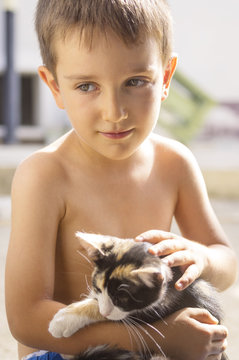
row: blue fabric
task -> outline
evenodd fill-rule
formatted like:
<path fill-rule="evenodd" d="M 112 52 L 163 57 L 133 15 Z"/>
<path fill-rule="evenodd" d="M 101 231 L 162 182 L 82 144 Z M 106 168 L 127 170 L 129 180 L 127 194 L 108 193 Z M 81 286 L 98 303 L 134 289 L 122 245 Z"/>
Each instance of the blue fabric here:
<path fill-rule="evenodd" d="M 30 360 L 63 360 L 62 356 L 59 354 L 51 352 L 47 352 L 46 354 L 42 355 L 33 354 L 32 357 L 28 358 Z"/>

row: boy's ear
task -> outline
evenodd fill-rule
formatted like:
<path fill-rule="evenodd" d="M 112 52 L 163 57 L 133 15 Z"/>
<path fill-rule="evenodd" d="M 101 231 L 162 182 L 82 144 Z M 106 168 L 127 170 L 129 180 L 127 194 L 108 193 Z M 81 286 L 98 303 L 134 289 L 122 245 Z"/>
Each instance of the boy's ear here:
<path fill-rule="evenodd" d="M 170 59 L 164 72 L 164 77 L 162 94 L 161 101 L 165 100 L 167 98 L 169 91 L 170 84 L 177 65 L 177 56 L 175 55 L 173 55 Z"/>
<path fill-rule="evenodd" d="M 40 66 L 38 69 L 38 73 L 40 77 L 46 84 L 49 88 L 52 93 L 57 105 L 60 109 L 64 109 L 65 108 L 64 105 L 60 91 L 60 90 L 56 81 L 53 75 L 48 69 L 46 66 Z"/>

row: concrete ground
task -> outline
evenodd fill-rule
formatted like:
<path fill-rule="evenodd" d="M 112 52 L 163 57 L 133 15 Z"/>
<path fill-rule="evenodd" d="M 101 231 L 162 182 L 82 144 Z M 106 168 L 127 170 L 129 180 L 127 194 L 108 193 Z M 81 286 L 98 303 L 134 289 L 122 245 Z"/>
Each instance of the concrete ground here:
<path fill-rule="evenodd" d="M 10 199 L 10 196 L 0 197 L 0 315 L 0 360 L 17 360 L 16 344 L 9 331 L 5 314 L 4 295 L 4 271 L 6 255 L 10 231 Z M 225 324 L 229 330 L 229 343 L 227 353 L 229 356 L 230 360 L 238 360 L 238 339 L 239 317 L 239 281 L 237 281 L 235 285 L 225 292 L 221 294 L 222 304 L 225 311 Z M 213 206 L 217 215 L 229 237 L 239 257 L 239 200 L 212 200 Z"/>

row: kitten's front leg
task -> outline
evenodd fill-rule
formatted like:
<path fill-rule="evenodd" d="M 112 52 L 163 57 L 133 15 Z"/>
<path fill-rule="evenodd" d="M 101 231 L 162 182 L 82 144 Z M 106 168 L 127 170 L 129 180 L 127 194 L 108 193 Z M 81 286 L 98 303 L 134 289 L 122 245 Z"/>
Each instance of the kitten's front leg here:
<path fill-rule="evenodd" d="M 80 329 L 92 323 L 107 320 L 99 313 L 98 301 L 95 299 L 90 298 L 74 303 L 58 311 L 50 322 L 48 330 L 53 336 L 57 338 L 64 337 L 68 337 L 70 336 Z"/>

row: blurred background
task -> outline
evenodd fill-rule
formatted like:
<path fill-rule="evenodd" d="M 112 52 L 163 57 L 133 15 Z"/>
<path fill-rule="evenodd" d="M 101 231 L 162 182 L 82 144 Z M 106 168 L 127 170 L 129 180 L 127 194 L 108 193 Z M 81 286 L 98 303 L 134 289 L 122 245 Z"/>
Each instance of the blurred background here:
<path fill-rule="evenodd" d="M 169 0 L 174 20 L 174 49 L 179 59 L 178 67 L 170 91 L 169 98 L 164 102 L 156 131 L 185 143 L 193 152 L 198 161 L 204 176 L 213 207 L 234 247 L 239 255 L 239 68 L 239 47 L 238 43 L 239 27 L 238 17 L 239 11 L 239 4 L 237 0 L 202 0 L 198 1 L 182 0 Z M 12 338 L 7 326 L 4 304 L 4 266 L 10 230 L 10 191 L 12 178 L 17 165 L 29 154 L 55 139 L 69 129 L 69 123 L 65 113 L 57 108 L 48 89 L 38 78 L 37 68 L 41 63 L 37 40 L 34 30 L 34 13 L 37 0 L 0 0 L 0 359 L 5 360 L 17 359 L 15 342 Z M 225 313 L 225 322 L 230 332 L 228 354 L 231 360 L 237 360 L 237 332 L 239 324 L 239 282 L 221 296 Z"/>

